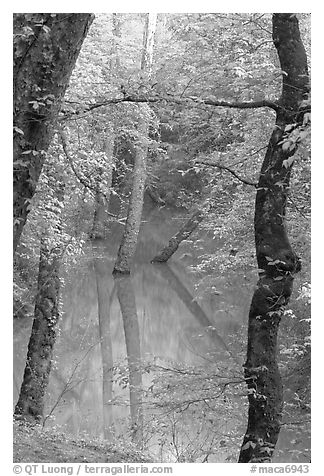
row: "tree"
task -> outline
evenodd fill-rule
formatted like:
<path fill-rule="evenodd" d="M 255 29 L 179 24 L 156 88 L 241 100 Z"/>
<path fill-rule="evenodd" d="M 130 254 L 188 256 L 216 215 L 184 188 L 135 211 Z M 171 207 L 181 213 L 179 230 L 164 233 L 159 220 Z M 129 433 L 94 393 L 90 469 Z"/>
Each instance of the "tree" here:
<path fill-rule="evenodd" d="M 111 190 L 113 174 L 114 162 L 115 134 L 115 127 L 113 115 L 107 111 L 106 128 L 105 126 L 103 145 L 103 150 L 107 159 L 104 168 L 99 170 L 99 176 L 97 182 L 96 201 L 94 217 L 93 229 L 91 233 L 92 238 L 103 238 L 105 235 L 106 221 L 106 211 L 109 205 L 109 199 Z M 112 49 L 113 53 L 110 59 L 109 70 L 105 72 L 104 77 L 108 83 L 113 83 L 114 77 L 118 77 L 120 65 L 120 61 L 117 43 L 121 36 L 121 21 L 120 16 L 113 12 L 112 17 Z M 102 192 L 101 188 L 105 188 L 105 193 Z M 103 176 L 105 179 L 104 184 L 102 180 Z"/>
<path fill-rule="evenodd" d="M 124 198 L 129 196 L 134 160 L 138 150 L 147 148 L 147 173 L 142 169 L 142 178 L 161 204 L 171 205 L 178 216 L 177 206 L 198 210 L 171 240 L 159 262 L 168 259 L 183 239 L 192 238 L 185 246 L 193 246 L 192 260 L 187 253 L 182 256 L 189 264 L 200 293 L 218 292 L 218 282 L 225 282 L 238 297 L 241 293 L 235 287 L 231 272 L 242 276 L 250 287 L 253 273 L 253 201 L 256 188 L 255 233 L 259 279 L 250 310 L 248 345 L 245 375 L 236 369 L 234 385 L 242 386 L 237 392 L 227 394 L 226 405 L 224 391 L 233 383 L 230 378 L 224 386 L 210 387 L 206 373 L 194 363 L 194 374 L 199 376 L 194 389 L 189 381 L 185 387 L 175 374 L 176 393 L 172 393 L 166 384 L 163 393 L 174 413 L 178 433 L 188 431 L 193 447 L 197 448 L 197 439 L 193 438 L 191 412 L 186 422 L 177 407 L 185 411 L 188 405 L 203 430 L 202 437 L 211 432 L 210 450 L 221 449 L 224 442 L 217 428 L 219 417 L 231 423 L 226 439 L 231 460 L 235 460 L 241 437 L 242 392 L 246 381 L 250 403 L 248 429 L 242 444 L 240 462 L 266 461 L 271 458 L 281 425 L 288 425 L 298 413 L 297 397 L 293 408 L 287 405 L 282 418 L 282 386 L 276 360 L 276 347 L 280 352 L 280 365 L 287 387 L 287 375 L 309 361 L 308 324 L 299 322 L 294 332 L 289 332 L 294 323 L 284 306 L 289 302 L 294 277 L 300 266 L 299 254 L 307 260 L 308 235 L 307 220 L 309 213 L 309 145 L 307 135 L 310 106 L 307 97 L 307 66 L 303 72 L 304 57 L 301 44 L 296 35 L 299 22 L 291 14 L 278 14 L 273 17 L 275 47 L 270 32 L 271 14 L 183 14 L 168 16 L 164 22 L 158 22 L 154 50 L 154 76 L 149 79 L 139 68 L 141 53 L 142 15 L 129 15 L 121 26 L 122 34 L 116 41 L 120 49 L 120 71 L 110 76 L 116 51 L 111 51 L 115 15 L 102 15 L 94 25 L 83 47 L 60 117 L 66 128 L 65 154 L 73 174 L 66 181 L 65 229 L 79 230 L 77 236 L 101 235 L 104 216 L 100 213 L 107 206 L 110 190 L 110 172 L 106 167 L 112 154 L 115 161 L 112 177 L 112 190 L 119 200 L 120 212 L 113 219 L 122 223 L 126 209 Z M 242 363 L 243 332 L 220 339 L 213 322 L 166 265 L 156 264 L 149 275 L 162 275 L 186 307 L 206 329 L 213 352 L 220 346 Z M 128 306 L 135 328 L 125 326 L 125 335 L 135 362 L 130 358 L 127 378 L 138 379 L 137 391 L 141 386 L 140 368 L 134 364 L 140 357 L 134 299 L 128 298 Z M 124 272 L 129 273 L 131 258 L 135 250 L 143 203 L 142 188 L 133 200 L 133 221 L 130 227 L 131 245 L 125 250 L 129 260 Z M 110 400 L 111 344 L 102 347 L 105 401 Z M 47 200 L 40 202 L 35 196 L 23 239 L 25 245 L 33 225 L 38 239 L 42 221 L 33 219 Z M 138 415 L 135 409 L 145 405 L 145 388 L 131 395 L 134 429 Z M 105 320 L 105 285 L 97 280 L 101 325 Z M 302 373 L 296 394 L 307 404 L 307 368 Z M 208 399 L 217 403 L 213 411 L 217 418 L 209 420 L 204 410 L 210 411 L 206 398 L 204 382 L 207 377 Z M 296 282 L 300 290 L 307 280 L 307 263 Z M 223 362 L 211 362 L 210 375 L 222 368 Z M 229 314 L 227 297 L 213 300 L 215 307 L 223 301 Z M 213 205 L 203 221 L 202 208 L 209 203 Z M 94 226 L 92 219 L 97 200 L 103 205 L 95 215 Z M 190 236 L 200 222 L 199 240 Z M 292 301 L 292 310 L 302 306 L 299 297 Z M 109 337 L 109 329 L 102 325 L 100 337 Z M 170 431 L 161 427 L 165 440 L 169 445 Z M 22 261 L 27 248 L 20 246 L 18 257 Z M 177 461 L 190 457 L 184 452 L 179 458 L 177 446 Z M 161 291 L 161 280 L 157 280 L 157 297 Z M 309 311 L 305 310 L 297 318 L 308 317 Z M 190 397 L 184 394 L 183 388 L 190 388 Z M 283 79 L 282 97 L 277 100 Z M 232 350 L 233 339 L 240 344 Z M 151 209 L 156 219 L 160 212 Z M 32 250 L 34 264 L 37 253 Z M 303 15 L 299 24 L 303 28 Z M 100 272 L 98 260 L 95 267 Z M 156 402 L 160 404 L 159 391 Z"/>
<path fill-rule="evenodd" d="M 202 221 L 210 209 L 210 204 L 204 208 L 198 210 L 192 215 L 175 235 L 170 239 L 168 244 L 152 259 L 151 263 L 163 263 L 167 262 L 170 258 L 177 250 L 182 241 L 186 240 L 196 229 L 201 221 Z"/>
<path fill-rule="evenodd" d="M 239 459 L 240 463 L 270 461 L 279 435 L 283 402 L 281 378 L 277 363 L 277 335 L 280 322 L 284 309 L 290 298 L 292 291 L 294 276 L 301 268 L 300 261 L 290 244 L 285 227 L 286 205 L 294 154 L 298 145 L 298 136 L 294 135 L 296 129 L 305 127 L 307 122 L 309 83 L 306 53 L 300 37 L 298 21 L 295 14 L 273 14 L 273 41 L 277 50 L 283 77 L 282 92 L 276 117 L 276 122 L 261 169 L 256 198 L 254 224 L 257 261 L 259 270 L 259 280 L 253 296 L 249 316 L 247 359 L 245 365 L 245 376 L 249 391 L 249 410 L 247 430 L 242 445 Z"/>
<path fill-rule="evenodd" d="M 48 385 L 52 362 L 53 348 L 55 343 L 58 328 L 57 326 L 60 314 L 59 308 L 60 282 L 59 271 L 65 244 L 62 235 L 62 210 L 64 206 L 64 191 L 65 185 L 61 170 L 61 177 L 49 176 L 46 185 L 48 200 L 44 215 L 45 228 L 41 235 L 38 278 L 33 322 L 31 334 L 29 341 L 25 370 L 17 404 L 14 411 L 15 415 L 31 421 L 39 421 L 43 416 L 45 393 Z"/>
<path fill-rule="evenodd" d="M 84 39 L 93 20 L 93 14 L 54 14 L 14 14 L 14 68 L 13 73 L 14 95 L 14 146 L 14 243 L 13 248 L 15 252 L 30 209 L 30 202 L 35 192 L 38 180 L 45 160 L 45 156 L 54 131 L 53 127 L 68 83 Z"/>
<path fill-rule="evenodd" d="M 140 138 L 140 142 L 137 147 L 134 164 L 133 177 L 133 186 L 130 199 L 124 233 L 122 238 L 113 272 L 128 274 L 130 273 L 130 264 L 136 248 L 138 232 L 140 227 L 144 196 L 146 173 L 146 167 L 148 127 L 150 112 L 147 106 L 142 107 L 142 116 L 139 117 L 138 131 Z M 141 64 L 141 71 L 150 77 L 153 57 L 154 37 L 156 22 L 156 14 L 147 14 L 144 32 L 143 47 L 143 54 Z"/>

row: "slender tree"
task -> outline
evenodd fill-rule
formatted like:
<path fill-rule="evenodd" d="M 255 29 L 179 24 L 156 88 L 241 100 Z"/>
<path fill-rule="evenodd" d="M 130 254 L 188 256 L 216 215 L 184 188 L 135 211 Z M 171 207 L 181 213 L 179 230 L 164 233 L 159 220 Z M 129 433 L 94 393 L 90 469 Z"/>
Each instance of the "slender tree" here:
<path fill-rule="evenodd" d="M 92 239 L 104 238 L 107 224 L 107 214 L 111 190 L 114 160 L 113 156 L 114 152 L 114 141 L 115 143 L 114 125 L 112 122 L 108 122 L 105 131 L 105 135 L 103 147 L 103 151 L 106 159 L 104 166 L 98 168 L 98 174 L 96 182 L 95 200 L 96 199 L 93 225 L 91 235 Z M 104 184 L 102 184 L 102 180 L 104 177 Z"/>
<path fill-rule="evenodd" d="M 291 132 L 297 128 L 305 126 L 309 85 L 306 53 L 300 36 L 298 20 L 295 14 L 277 13 L 273 15 L 273 41 L 277 50 L 283 77 L 282 92 L 276 117 L 276 122 L 261 169 L 256 197 L 254 221 L 256 252 L 259 274 L 259 280 L 252 299 L 249 315 L 247 357 L 244 367 L 249 392 L 248 396 L 249 402 L 248 423 L 239 458 L 240 463 L 270 461 L 279 435 L 283 405 L 283 395 L 281 379 L 277 363 L 277 334 L 284 307 L 288 302 L 292 293 L 294 274 L 300 270 L 300 261 L 290 244 L 285 227 L 286 204 L 293 161 L 293 156 L 297 148 L 297 143 Z"/>
<path fill-rule="evenodd" d="M 83 42 L 94 17 L 90 14 L 33 14 L 14 14 L 13 20 L 14 42 L 13 46 L 14 66 L 13 73 L 14 113 L 13 117 L 14 131 L 14 143 L 13 147 L 14 157 L 13 196 L 14 208 L 13 251 L 17 248 L 23 228 L 26 222 L 30 207 L 30 202 L 35 192 L 37 184 L 45 159 L 45 153 L 51 141 L 54 132 L 53 127 L 68 83 Z"/>
<path fill-rule="evenodd" d="M 140 227 L 144 196 L 146 173 L 146 168 L 147 148 L 146 139 L 148 136 L 148 122 L 149 110 L 147 105 L 143 105 L 139 119 L 138 132 L 141 140 L 137 147 L 134 164 L 133 175 L 133 185 L 128 210 L 127 218 L 123 235 L 113 273 L 129 274 L 131 262 L 136 249 L 138 233 Z M 141 64 L 141 69 L 143 73 L 150 77 L 152 66 L 153 57 L 154 37 L 156 22 L 156 14 L 147 14 L 144 32 L 143 47 L 143 54 Z"/>
<path fill-rule="evenodd" d="M 108 208 L 112 182 L 113 170 L 115 161 L 114 157 L 115 137 L 115 125 L 112 112 L 107 110 L 107 123 L 105 128 L 103 144 L 103 149 L 106 159 L 106 163 L 103 169 L 99 170 L 99 175 L 97 181 L 96 200 L 93 227 L 91 234 L 91 238 L 104 238 L 107 219 L 107 212 Z M 113 78 L 118 77 L 120 66 L 120 62 L 118 42 L 121 36 L 121 14 L 112 13 L 112 53 L 109 60 L 109 69 L 105 75 L 106 82 L 113 82 Z M 105 182 L 104 187 L 105 189 L 103 194 L 103 189 L 102 181 L 103 177 Z"/>

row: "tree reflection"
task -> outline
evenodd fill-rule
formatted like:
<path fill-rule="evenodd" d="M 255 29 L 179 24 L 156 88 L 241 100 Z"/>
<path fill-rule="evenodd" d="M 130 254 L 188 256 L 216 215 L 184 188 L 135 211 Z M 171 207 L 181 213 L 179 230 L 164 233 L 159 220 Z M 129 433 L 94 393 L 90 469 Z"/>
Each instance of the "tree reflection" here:
<path fill-rule="evenodd" d="M 129 376 L 130 406 L 131 427 L 132 439 L 134 443 L 141 447 L 143 440 L 143 419 L 142 396 L 142 379 L 141 360 L 140 337 L 138 320 L 135 297 L 132 281 L 130 276 L 117 275 L 114 277 L 122 315 L 127 353 Z"/>
<path fill-rule="evenodd" d="M 155 263 L 154 268 L 168 283 L 170 287 L 176 294 L 178 298 L 186 307 L 189 311 L 196 319 L 202 327 L 206 328 L 206 334 L 212 342 L 214 346 L 217 345 L 222 349 L 223 349 L 237 362 L 236 357 L 232 353 L 223 339 L 218 333 L 215 327 L 215 325 L 198 303 L 186 287 L 168 264 Z"/>
<path fill-rule="evenodd" d="M 113 432 L 113 410 L 112 406 L 113 390 L 113 361 L 112 344 L 110 324 L 110 314 L 111 306 L 115 291 L 115 286 L 110 294 L 105 280 L 106 270 L 106 263 L 101 257 L 93 259 L 93 262 L 95 271 L 98 300 L 98 311 L 99 333 L 100 344 L 102 363 L 103 380 L 102 385 L 103 411 L 103 430 L 105 439 L 110 439 Z"/>

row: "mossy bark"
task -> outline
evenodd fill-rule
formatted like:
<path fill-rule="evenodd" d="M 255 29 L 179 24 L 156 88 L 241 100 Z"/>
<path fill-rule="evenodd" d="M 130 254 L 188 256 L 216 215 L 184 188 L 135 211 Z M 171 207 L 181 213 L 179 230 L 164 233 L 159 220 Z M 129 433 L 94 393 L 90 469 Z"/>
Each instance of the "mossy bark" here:
<path fill-rule="evenodd" d="M 14 243 L 13 247 L 14 253 L 18 245 L 22 231 L 28 216 L 30 202 L 35 192 L 37 184 L 45 159 L 45 154 L 51 141 L 53 133 L 53 125 L 55 121 L 73 69 L 85 37 L 93 19 L 93 14 L 38 14 L 13 14 L 14 47 L 13 54 L 14 58 L 13 81 L 14 91 L 13 118 L 14 132 L 13 155 L 14 164 L 13 185 L 14 229 L 13 233 Z"/>
<path fill-rule="evenodd" d="M 286 125 L 302 125 L 304 112 L 301 106 L 302 101 L 307 98 L 309 90 L 306 54 L 300 37 L 298 21 L 294 14 L 273 14 L 273 41 L 278 53 L 281 68 L 283 72 L 283 83 L 280 107 L 277 112 L 276 124 L 270 140 L 260 174 L 256 199 L 254 220 L 256 252 L 259 274 L 259 280 L 252 299 L 249 315 L 247 357 L 244 367 L 249 393 L 248 423 L 239 458 L 240 463 L 270 461 L 279 435 L 283 405 L 283 390 L 277 362 L 277 335 L 284 308 L 288 302 L 292 293 L 294 274 L 300 270 L 300 261 L 290 244 L 285 227 L 286 204 L 292 165 L 292 161 L 285 162 L 295 153 L 297 145 L 289 149 L 284 144 L 289 138 Z"/>
<path fill-rule="evenodd" d="M 56 340 L 57 324 L 59 317 L 59 309 L 58 304 L 60 284 L 59 279 L 59 259 L 60 249 L 51 249 L 45 237 L 43 237 L 41 244 L 39 267 L 38 287 L 36 299 L 33 324 L 28 347 L 26 364 L 18 401 L 14 412 L 15 416 L 20 416 L 27 420 L 34 421 L 38 421 L 43 417 L 44 403 L 44 397 L 48 384 L 52 363 L 53 348 Z"/>
<path fill-rule="evenodd" d="M 42 420 L 44 411 L 44 399 L 48 384 L 50 372 L 52 367 L 53 350 L 56 340 L 59 316 L 60 278 L 60 266 L 64 249 L 64 241 L 62 231 L 62 212 L 64 205 L 64 195 L 65 185 L 63 176 L 50 176 L 48 180 L 48 200 L 44 214 L 44 221 L 46 225 L 40 241 L 40 251 L 38 277 L 33 323 L 28 346 L 26 363 L 18 400 L 14 411 L 14 415 L 33 422 Z"/>

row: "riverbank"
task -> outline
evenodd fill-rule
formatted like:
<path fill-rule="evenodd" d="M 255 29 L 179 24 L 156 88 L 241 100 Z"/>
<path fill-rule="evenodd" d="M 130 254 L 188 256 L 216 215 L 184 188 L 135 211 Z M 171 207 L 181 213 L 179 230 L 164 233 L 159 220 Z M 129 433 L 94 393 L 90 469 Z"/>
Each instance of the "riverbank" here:
<path fill-rule="evenodd" d="M 90 438 L 72 436 L 59 432 L 54 429 L 43 429 L 39 426 L 34 426 L 21 422 L 14 422 L 13 437 L 13 463 L 40 463 L 44 462 L 49 463 L 148 463 L 152 461 L 148 455 L 136 449 L 133 445 L 120 443 L 117 445 L 102 440 Z"/>

